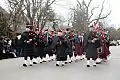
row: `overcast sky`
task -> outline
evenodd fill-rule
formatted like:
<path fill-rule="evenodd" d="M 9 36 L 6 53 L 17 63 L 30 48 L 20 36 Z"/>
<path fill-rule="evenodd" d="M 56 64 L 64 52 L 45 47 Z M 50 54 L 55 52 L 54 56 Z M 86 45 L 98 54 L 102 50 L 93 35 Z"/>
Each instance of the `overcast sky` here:
<path fill-rule="evenodd" d="M 120 8 L 119 10 L 120 6 L 120 0 L 106 0 L 104 6 L 104 14 L 107 14 L 111 9 L 112 11 L 112 12 L 110 16 L 107 18 L 111 21 L 110 24 L 113 25 L 113 24 L 116 25 L 118 27 L 119 26 L 120 28 L 119 23 L 120 25 Z M 67 16 L 69 13 L 70 12 L 69 7 L 75 5 L 76 4 L 76 0 L 58 0 L 60 1 L 56 3 L 59 5 L 53 5 L 54 9 L 56 13 L 65 17 L 66 19 L 67 17 Z M 103 0 L 93 0 L 92 2 L 92 6 L 90 7 L 100 5 L 101 4 Z M 6 8 L 5 0 L 0 0 L 0 6 L 1 6 L 5 8 Z M 96 10 L 95 13 L 99 13 L 99 10 Z M 83 0 L 78 0 L 81 1 Z M 87 1 L 89 0 L 85 0 Z"/>
<path fill-rule="evenodd" d="M 106 0 L 104 6 L 104 13 L 102 14 L 106 14 L 111 10 L 112 10 L 111 15 L 107 18 L 111 21 L 110 22 L 109 24 L 115 26 L 116 24 L 116 28 L 119 27 L 120 27 L 119 25 L 120 23 L 120 9 L 119 11 L 120 5 L 120 0 Z M 57 6 L 55 5 L 54 4 L 55 8 L 53 9 L 57 9 L 55 11 L 59 14 L 61 14 L 65 16 L 66 17 L 69 13 L 69 6 L 71 5 L 75 5 L 76 4 L 76 0 L 63 0 L 58 3 L 61 4 Z M 93 0 L 91 6 L 91 7 L 101 5 L 103 0 Z M 99 13 L 99 9 L 95 11 L 95 13 Z M 78 0 L 81 1 L 83 0 Z M 85 0 L 88 1 L 90 0 Z"/>

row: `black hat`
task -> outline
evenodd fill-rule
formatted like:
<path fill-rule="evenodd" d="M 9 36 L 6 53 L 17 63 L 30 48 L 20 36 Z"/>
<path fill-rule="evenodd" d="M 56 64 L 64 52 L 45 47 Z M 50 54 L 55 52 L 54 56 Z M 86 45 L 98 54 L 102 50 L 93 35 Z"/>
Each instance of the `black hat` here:
<path fill-rule="evenodd" d="M 89 27 L 89 28 L 93 28 L 93 25 L 92 25 L 90 26 Z"/>
<path fill-rule="evenodd" d="M 31 25 L 28 23 L 26 23 L 26 28 L 28 28 L 32 30 L 33 29 L 33 25 Z"/>
<path fill-rule="evenodd" d="M 26 24 L 26 28 L 29 28 L 30 25 L 28 21 Z"/>

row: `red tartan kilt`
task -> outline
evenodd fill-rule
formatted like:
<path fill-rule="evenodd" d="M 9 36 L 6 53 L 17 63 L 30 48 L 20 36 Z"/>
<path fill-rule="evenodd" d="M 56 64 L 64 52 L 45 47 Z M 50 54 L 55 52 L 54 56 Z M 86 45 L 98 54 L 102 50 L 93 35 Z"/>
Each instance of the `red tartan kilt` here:
<path fill-rule="evenodd" d="M 82 55 L 82 49 L 80 45 L 78 44 L 76 44 L 75 47 L 75 54 L 80 55 Z"/>
<path fill-rule="evenodd" d="M 81 48 L 81 54 L 84 54 L 84 49 L 82 45 Z"/>
<path fill-rule="evenodd" d="M 107 56 L 109 56 L 110 52 L 106 45 L 103 45 L 102 47 L 102 51 L 101 58 L 103 58 L 107 59 Z"/>

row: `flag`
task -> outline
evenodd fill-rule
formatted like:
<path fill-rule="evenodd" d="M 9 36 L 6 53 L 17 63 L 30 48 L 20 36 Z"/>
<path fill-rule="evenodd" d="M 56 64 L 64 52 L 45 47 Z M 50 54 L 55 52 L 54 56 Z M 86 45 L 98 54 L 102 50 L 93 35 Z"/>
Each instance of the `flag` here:
<path fill-rule="evenodd" d="M 40 21 L 39 24 L 39 34 L 42 35 L 42 26 Z"/>
<path fill-rule="evenodd" d="M 93 27 L 96 32 L 96 23 L 94 21 L 93 26 Z"/>
<path fill-rule="evenodd" d="M 95 31 L 99 31 L 100 29 L 98 22 L 97 25 L 94 21 L 93 26 Z"/>

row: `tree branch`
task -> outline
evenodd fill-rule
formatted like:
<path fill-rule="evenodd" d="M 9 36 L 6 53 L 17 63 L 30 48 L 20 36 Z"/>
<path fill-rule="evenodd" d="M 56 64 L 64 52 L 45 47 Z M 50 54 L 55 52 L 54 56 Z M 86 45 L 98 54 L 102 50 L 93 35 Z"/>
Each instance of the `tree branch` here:
<path fill-rule="evenodd" d="M 90 0 L 87 7 L 89 7 L 92 1 L 93 0 Z"/>
<path fill-rule="evenodd" d="M 84 11 L 82 8 L 82 6 L 80 2 L 78 1 L 80 0 L 76 0 L 78 4 L 80 9 L 83 11 Z"/>
<path fill-rule="evenodd" d="M 54 0 L 47 6 L 51 6 L 56 0 Z"/>
<path fill-rule="evenodd" d="M 89 24 L 92 23 L 92 22 L 97 20 L 98 22 L 98 20 L 107 18 L 111 13 L 111 10 L 106 16 L 94 19 L 93 20 L 89 22 Z"/>
<path fill-rule="evenodd" d="M 105 0 L 102 2 L 102 7 L 99 14 L 98 19 L 95 24 L 95 25 L 99 22 L 99 18 L 100 18 L 104 8 L 104 4 Z"/>
<path fill-rule="evenodd" d="M 83 0 L 82 4 L 88 9 L 88 7 L 84 0 Z"/>
<path fill-rule="evenodd" d="M 93 11 L 97 8 L 98 8 L 100 7 L 95 7 L 91 10 L 91 14 L 89 18 L 88 19 L 88 23 L 89 21 L 94 14 L 93 15 Z"/>

